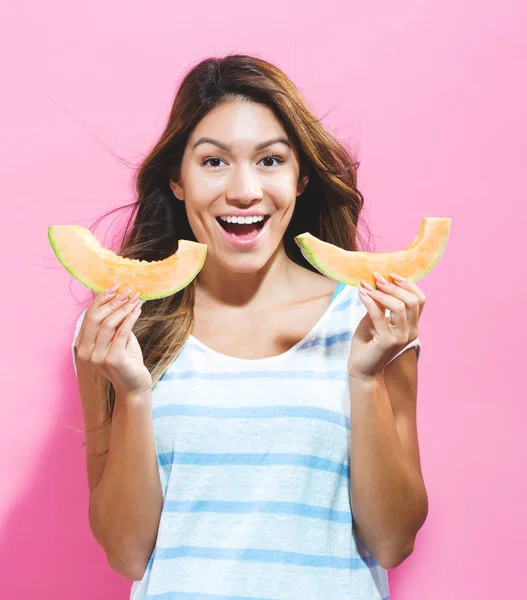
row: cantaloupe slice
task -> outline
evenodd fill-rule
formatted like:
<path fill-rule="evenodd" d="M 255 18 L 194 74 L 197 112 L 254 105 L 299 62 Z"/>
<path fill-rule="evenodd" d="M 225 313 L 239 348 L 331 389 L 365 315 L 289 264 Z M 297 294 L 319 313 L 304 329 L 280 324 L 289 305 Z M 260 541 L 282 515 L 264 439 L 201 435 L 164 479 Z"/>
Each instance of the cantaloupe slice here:
<path fill-rule="evenodd" d="M 54 252 L 61 264 L 81 283 L 98 293 L 118 283 L 122 284 L 118 291 L 132 289 L 133 293 L 140 291 L 140 300 L 148 300 L 169 296 L 184 288 L 195 278 L 204 264 L 207 245 L 186 240 L 179 240 L 178 249 L 174 254 L 160 261 L 149 261 L 125 258 L 102 246 L 95 236 L 85 227 L 73 225 L 56 225 L 48 227 L 48 237 Z"/>
<path fill-rule="evenodd" d="M 451 222 L 451 218 L 425 217 L 413 242 L 403 250 L 391 252 L 377 253 L 354 251 L 347 251 L 341 248 L 321 240 L 306 232 L 295 237 L 296 242 L 307 261 L 323 274 L 330 278 L 348 285 L 357 285 L 362 278 L 373 286 L 377 287 L 373 272 L 378 272 L 389 281 L 393 281 L 389 274 L 391 272 L 415 281 L 425 276 L 435 265 L 439 260 L 446 246 L 449 234 Z"/>

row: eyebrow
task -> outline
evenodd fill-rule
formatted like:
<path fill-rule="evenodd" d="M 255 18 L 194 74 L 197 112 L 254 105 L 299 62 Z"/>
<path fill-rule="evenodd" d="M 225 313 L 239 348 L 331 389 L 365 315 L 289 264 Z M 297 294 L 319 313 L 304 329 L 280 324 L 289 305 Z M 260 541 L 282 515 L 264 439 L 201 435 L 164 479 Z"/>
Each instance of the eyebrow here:
<path fill-rule="evenodd" d="M 219 141 L 212 138 L 206 137 L 201 137 L 193 144 L 192 149 L 196 148 L 199 145 L 205 143 L 209 143 L 217 146 L 228 152 L 232 151 L 231 147 Z M 286 138 L 282 137 L 276 137 L 256 145 L 255 150 L 261 150 L 267 147 L 276 143 L 282 143 L 286 145 L 290 148 L 291 147 L 290 143 Z"/>

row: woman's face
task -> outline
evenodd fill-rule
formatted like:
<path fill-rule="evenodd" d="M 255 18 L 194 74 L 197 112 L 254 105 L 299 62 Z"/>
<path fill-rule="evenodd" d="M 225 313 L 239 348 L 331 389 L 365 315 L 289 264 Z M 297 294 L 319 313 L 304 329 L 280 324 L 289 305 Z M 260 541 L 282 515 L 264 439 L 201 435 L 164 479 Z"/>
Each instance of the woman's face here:
<path fill-rule="evenodd" d="M 280 122 L 267 106 L 250 101 L 236 100 L 215 108 L 200 121 L 190 136 L 183 155 L 179 182 L 171 182 L 171 188 L 175 196 L 184 202 L 190 225 L 198 242 L 208 244 L 207 258 L 234 272 L 253 273 L 262 268 L 281 245 L 283 236 L 292 216 L 297 196 L 303 192 L 308 182 L 307 176 L 300 177 L 300 167 L 298 154 Z"/>

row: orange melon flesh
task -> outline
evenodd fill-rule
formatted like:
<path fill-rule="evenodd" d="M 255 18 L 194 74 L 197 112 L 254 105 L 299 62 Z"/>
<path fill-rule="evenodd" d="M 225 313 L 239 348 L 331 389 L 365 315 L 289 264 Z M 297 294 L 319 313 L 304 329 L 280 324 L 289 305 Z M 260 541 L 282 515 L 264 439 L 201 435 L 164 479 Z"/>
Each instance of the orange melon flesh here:
<path fill-rule="evenodd" d="M 95 236 L 85 227 L 73 225 L 57 225 L 48 227 L 48 238 L 59 261 L 75 278 L 89 288 L 99 293 L 121 282 L 120 292 L 132 289 L 132 293 L 139 291 L 141 300 L 148 300 L 169 296 L 184 288 L 194 279 L 203 266 L 207 248 L 206 244 L 183 240 L 178 240 L 178 250 L 172 255 L 160 261 L 149 261 L 125 258 L 102 246 Z"/>
<path fill-rule="evenodd" d="M 415 281 L 423 277 L 432 269 L 439 260 L 447 244 L 451 222 L 451 218 L 425 217 L 413 242 L 403 250 L 392 252 L 376 253 L 353 251 L 348 251 L 319 239 L 307 232 L 295 237 L 295 241 L 300 248 L 304 257 L 320 272 L 330 278 L 348 285 L 357 285 L 363 279 L 376 288 L 377 287 L 373 272 L 378 272 L 389 281 L 393 281 L 389 274 L 391 272 Z"/>

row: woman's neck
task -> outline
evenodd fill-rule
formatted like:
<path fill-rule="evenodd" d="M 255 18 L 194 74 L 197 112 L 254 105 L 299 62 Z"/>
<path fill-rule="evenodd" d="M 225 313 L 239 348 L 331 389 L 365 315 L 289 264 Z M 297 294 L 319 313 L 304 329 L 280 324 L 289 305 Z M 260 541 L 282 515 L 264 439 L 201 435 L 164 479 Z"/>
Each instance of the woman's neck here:
<path fill-rule="evenodd" d="M 263 268 L 256 272 L 248 273 L 232 272 L 212 259 L 206 262 L 197 277 L 197 293 L 204 300 L 232 307 L 241 307 L 250 304 L 255 308 L 272 304 L 278 296 L 294 294 L 294 288 L 298 275 L 298 270 L 304 270 L 289 258 L 281 246 Z"/>

